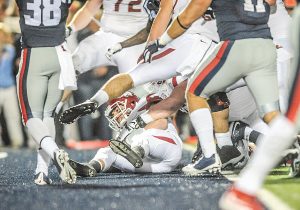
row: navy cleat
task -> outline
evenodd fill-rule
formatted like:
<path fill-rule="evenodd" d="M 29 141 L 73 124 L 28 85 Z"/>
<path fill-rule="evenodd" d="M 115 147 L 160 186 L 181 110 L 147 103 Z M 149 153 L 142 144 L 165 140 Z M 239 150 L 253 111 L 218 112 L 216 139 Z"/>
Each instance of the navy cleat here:
<path fill-rule="evenodd" d="M 113 152 L 123 157 L 129 161 L 135 168 L 138 168 L 142 167 L 143 164 L 142 157 L 144 154 L 144 150 L 143 152 L 142 148 L 134 148 L 136 149 L 135 151 L 132 149 L 125 143 L 121 141 L 115 140 L 111 140 L 109 145 Z"/>
<path fill-rule="evenodd" d="M 211 157 L 207 158 L 203 156 L 201 156 L 201 158 L 193 164 L 190 164 L 182 168 L 182 171 L 187 175 L 195 176 L 196 175 L 211 175 L 218 174 L 221 170 L 221 162 L 218 155 L 217 154 L 213 154 Z"/>
<path fill-rule="evenodd" d="M 63 112 L 59 118 L 59 122 L 63 124 L 70 124 L 77 120 L 77 119 L 81 117 L 92 113 L 95 112 L 98 107 L 98 104 L 95 102 L 88 100 L 87 101 L 69 108 Z"/>
<path fill-rule="evenodd" d="M 69 161 L 70 166 L 73 168 L 76 173 L 77 176 L 86 177 L 95 177 L 97 173 L 96 171 L 90 164 L 86 163 L 80 163 L 75 161 L 71 159 Z"/>
<path fill-rule="evenodd" d="M 34 175 L 34 183 L 37 185 L 49 185 L 53 182 L 52 181 L 49 177 L 44 174 L 46 173 L 40 172 Z"/>

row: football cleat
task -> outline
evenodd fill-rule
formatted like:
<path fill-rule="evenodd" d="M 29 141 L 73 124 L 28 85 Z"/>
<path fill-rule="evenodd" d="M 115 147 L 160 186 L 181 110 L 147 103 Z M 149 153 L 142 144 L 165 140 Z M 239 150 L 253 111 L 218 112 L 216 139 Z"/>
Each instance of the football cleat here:
<path fill-rule="evenodd" d="M 87 101 L 69 108 L 62 113 L 59 119 L 59 122 L 63 124 L 68 124 L 72 123 L 76 120 L 81 117 L 92 113 L 95 112 L 98 107 L 98 104 L 95 102 L 88 100 Z"/>
<path fill-rule="evenodd" d="M 228 145 L 225 146 L 223 146 L 220 150 L 219 148 L 218 154 L 220 158 L 222 164 L 222 168 L 224 168 L 230 165 L 234 166 L 236 164 L 244 158 L 244 156 L 236 147 Z"/>
<path fill-rule="evenodd" d="M 34 183 L 38 185 L 48 185 L 52 183 L 52 181 L 49 177 L 44 174 L 46 173 L 40 172 L 34 175 Z"/>
<path fill-rule="evenodd" d="M 69 159 L 69 163 L 72 168 L 73 168 L 76 173 L 77 176 L 86 177 L 95 177 L 97 173 L 96 171 L 90 164 L 86 163 L 80 163 L 75 161 L 71 159 Z"/>
<path fill-rule="evenodd" d="M 255 196 L 244 193 L 234 187 L 233 187 L 223 194 L 219 201 L 219 205 L 220 209 L 225 210 L 262 210 L 266 209 L 264 207 L 258 200 Z"/>
<path fill-rule="evenodd" d="M 72 184 L 76 182 L 76 173 L 69 163 L 69 157 L 67 153 L 63 150 L 58 150 L 58 151 L 54 153 L 54 157 L 53 162 L 57 169 L 60 177 L 63 182 L 70 184 Z"/>
<path fill-rule="evenodd" d="M 292 177 L 300 177 L 300 152 L 298 148 L 294 148 L 296 149 L 290 149 L 289 151 L 289 155 L 291 158 L 291 165 L 289 171 L 289 176 Z"/>
<path fill-rule="evenodd" d="M 202 155 L 194 164 L 190 164 L 182 168 L 182 171 L 187 175 L 193 176 L 196 175 L 208 175 L 219 174 L 221 170 L 221 162 L 218 155 L 217 154 L 213 154 L 211 157 L 207 158 Z"/>
<path fill-rule="evenodd" d="M 141 158 L 143 152 L 142 151 L 138 151 L 136 152 L 129 147 L 128 145 L 121 141 L 115 140 L 111 140 L 109 144 L 110 148 L 117 154 L 123 157 L 129 161 L 135 168 L 138 168 L 142 167 L 143 164 L 142 157 Z"/>

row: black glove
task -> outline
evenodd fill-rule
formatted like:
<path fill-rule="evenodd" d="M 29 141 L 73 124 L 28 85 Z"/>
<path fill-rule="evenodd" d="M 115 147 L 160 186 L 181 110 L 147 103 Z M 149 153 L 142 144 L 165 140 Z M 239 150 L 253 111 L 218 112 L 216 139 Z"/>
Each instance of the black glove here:
<path fill-rule="evenodd" d="M 210 21 L 215 19 L 215 16 L 213 10 L 209 7 L 202 17 L 205 21 Z"/>
<path fill-rule="evenodd" d="M 152 60 L 152 55 L 157 52 L 162 48 L 165 46 L 159 43 L 159 39 L 158 39 L 150 42 L 149 43 L 146 47 L 143 53 L 143 56 L 144 62 L 149 62 L 149 64 Z"/>

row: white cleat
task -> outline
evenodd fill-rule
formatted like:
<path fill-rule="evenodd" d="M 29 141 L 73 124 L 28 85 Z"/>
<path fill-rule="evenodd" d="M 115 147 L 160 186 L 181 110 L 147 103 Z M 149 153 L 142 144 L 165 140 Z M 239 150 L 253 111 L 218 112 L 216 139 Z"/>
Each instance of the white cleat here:
<path fill-rule="evenodd" d="M 34 183 L 37 185 L 50 185 L 52 182 L 52 180 L 42 172 L 40 172 L 34 175 Z"/>
<path fill-rule="evenodd" d="M 54 158 L 53 162 L 57 169 L 60 177 L 63 182 L 70 184 L 72 184 L 76 182 L 76 173 L 74 169 L 70 166 L 69 162 L 69 158 L 68 153 L 67 153 L 63 150 L 58 150 L 58 151 L 54 153 Z"/>

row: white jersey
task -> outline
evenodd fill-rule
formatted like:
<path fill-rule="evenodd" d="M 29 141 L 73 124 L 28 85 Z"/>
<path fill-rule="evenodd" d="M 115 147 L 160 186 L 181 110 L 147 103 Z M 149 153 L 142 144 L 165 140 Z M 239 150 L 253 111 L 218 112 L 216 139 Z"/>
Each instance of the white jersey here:
<path fill-rule="evenodd" d="M 270 15 L 269 21 L 268 24 L 270 28 L 271 32 L 272 35 L 274 39 L 287 38 L 289 33 L 289 27 L 291 20 L 291 18 L 287 12 L 285 8 L 284 4 L 282 0 L 277 0 L 277 8 L 275 13 Z"/>
<path fill-rule="evenodd" d="M 185 32 L 188 33 L 192 33 L 192 34 L 196 33 L 204 35 L 214 41 L 219 42 L 219 36 L 217 32 L 216 20 L 205 21 L 203 18 L 200 18 L 192 24 L 190 28 Z M 174 0 L 174 10 L 172 18 L 176 18 L 179 14 L 185 7 L 188 3 L 190 1 L 186 0 Z"/>
<path fill-rule="evenodd" d="M 130 37 L 134 35 L 139 31 L 144 28 L 145 28 L 148 21 L 148 15 L 144 8 L 143 9 L 144 0 L 103 0 L 103 9 L 104 7 L 103 13 L 100 24 L 101 24 L 101 29 L 105 32 L 111 32 L 124 37 Z"/>

